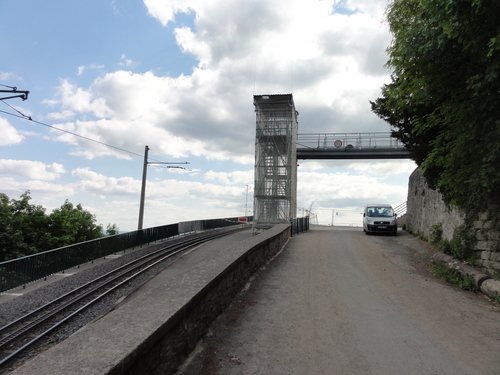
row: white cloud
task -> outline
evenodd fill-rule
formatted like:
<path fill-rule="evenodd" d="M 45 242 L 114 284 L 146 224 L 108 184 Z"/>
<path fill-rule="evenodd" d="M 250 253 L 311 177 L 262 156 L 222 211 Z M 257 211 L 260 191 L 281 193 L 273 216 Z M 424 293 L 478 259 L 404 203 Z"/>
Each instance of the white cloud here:
<path fill-rule="evenodd" d="M 359 12 L 349 16 L 332 12 L 336 1 L 290 1 L 285 8 L 280 1 L 229 2 L 220 0 L 206 1 L 144 0 L 148 12 L 166 26 L 175 25 L 175 15 L 179 13 L 195 14 L 194 29 L 185 26 L 173 27 L 180 49 L 194 56 L 200 64 L 190 74 L 177 77 L 159 76 L 151 72 L 116 71 L 100 76 L 87 88 L 80 87 L 66 79 L 62 79 L 57 98 L 46 102 L 61 108 L 58 115 L 51 114 L 52 118 L 68 119 L 73 112 L 81 118 L 71 126 L 75 132 L 106 143 L 115 144 L 130 150 L 141 150 L 146 144 L 175 157 L 200 156 L 215 160 L 230 160 L 248 165 L 254 158 L 254 115 L 251 95 L 255 93 L 294 93 L 301 132 L 344 131 L 383 131 L 389 128 L 370 112 L 369 100 L 375 99 L 388 74 L 383 68 L 384 52 L 390 40 L 388 32 L 380 24 L 385 1 L 376 1 L 376 6 L 366 1 L 350 1 L 343 6 Z M 90 159 L 105 154 L 115 154 L 112 150 L 96 151 L 80 141 L 62 135 L 57 139 L 85 148 L 75 153 Z M 124 54 L 121 60 L 128 61 Z"/>
<path fill-rule="evenodd" d="M 38 161 L 24 160 L 18 160 L 0 159 L 0 173 L 4 175 L 10 175 L 45 181 L 58 179 L 66 172 L 62 164 L 54 163 L 48 165 Z"/>
<path fill-rule="evenodd" d="M 19 195 L 28 190 L 35 192 L 41 198 L 33 201 L 36 204 L 41 204 L 45 206 L 51 206 L 55 207 L 62 204 L 61 197 L 65 197 L 64 199 L 75 194 L 75 192 L 72 186 L 68 184 L 59 184 L 38 180 L 29 180 L 23 181 L 17 180 L 11 177 L 0 177 L 0 186 L 2 186 L 2 192 L 7 193 L 12 199 L 16 194 Z M 46 202 L 52 201 L 59 202 L 52 205 Z M 33 197 L 36 194 L 32 194 Z"/>
<path fill-rule="evenodd" d="M 127 171 L 125 164 L 132 156 L 101 144 L 107 144 L 142 155 L 146 144 L 155 152 L 188 161 L 193 158 L 208 168 L 194 164 L 187 166 L 194 170 L 170 170 L 162 175 L 153 165 L 148 174 L 145 225 L 150 226 L 191 219 L 230 216 L 243 212 L 249 186 L 251 191 L 255 146 L 255 115 L 252 100 L 254 94 L 293 93 L 299 116 L 299 133 L 374 132 L 389 131 L 389 126 L 371 113 L 369 101 L 378 98 L 381 86 L 390 79 L 383 66 L 386 61 L 385 50 L 390 42 L 390 35 L 381 20 L 387 0 L 292 0 L 285 2 L 281 0 L 143 0 L 149 15 L 163 25 L 163 32 L 172 34 L 180 51 L 197 61 L 189 66 L 166 66 L 159 68 L 156 60 L 149 65 L 148 56 L 143 55 L 141 64 L 121 54 L 118 65 L 122 70 L 113 71 L 108 68 L 115 63 L 93 56 L 91 61 L 106 61 L 107 70 L 101 65 L 76 65 L 78 70 L 74 77 L 61 77 L 56 94 L 43 102 L 51 108 L 44 117 L 58 122 L 53 125 L 66 131 L 51 130 L 49 134 L 59 150 L 90 160 L 111 155 L 122 160 L 109 158 L 100 165 L 94 161 L 71 165 L 71 176 L 65 175 L 67 187 L 60 195 L 65 197 L 77 192 L 86 198 L 86 207 L 106 222 L 116 222 L 125 230 L 135 228 L 141 183 L 137 175 Z M 396 203 L 405 199 L 405 186 L 391 185 L 390 180 L 409 172 L 409 165 L 400 162 L 301 161 L 299 171 L 299 205 L 306 206 L 316 200 L 316 207 L 328 210 L 332 207 L 362 207 L 367 201 L 382 200 Z M 64 171 L 50 170 L 43 164 L 20 167 L 31 181 L 17 184 L 5 180 L 14 191 L 26 187 L 44 196 L 49 186 L 39 174 L 59 178 Z M 0 126 L 15 132 L 10 144 L 22 141 L 22 135 L 0 122 Z M 154 44 L 154 51 L 170 52 L 167 45 Z M 112 176 L 108 169 L 115 161 L 118 166 Z M 158 73 L 174 69 L 176 76 Z M 78 162 L 78 158 L 70 157 L 66 163 Z M 178 20 L 189 19 L 188 26 Z M 90 138 L 101 143 L 91 142 L 81 137 Z"/>
<path fill-rule="evenodd" d="M 0 135 L 1 133 L 0 142 L 0 146 L 4 146 L 8 145 L 17 144 L 22 142 L 24 138 L 9 122 L 8 120 L 0 117 Z"/>
<path fill-rule="evenodd" d="M 8 72 L 0 71 L 0 80 L 4 81 L 14 81 L 12 80 L 18 81 L 22 81 L 22 78 L 18 76 L 14 73 L 12 72 Z"/>
<path fill-rule="evenodd" d="M 130 177 L 125 177 L 117 178 L 105 176 L 92 171 L 88 168 L 78 168 L 73 170 L 71 174 L 80 180 L 78 186 L 82 191 L 89 192 L 105 197 L 110 194 L 115 195 L 138 195 L 140 191 L 140 182 Z"/>
<path fill-rule="evenodd" d="M 52 120 L 67 120 L 72 118 L 76 115 L 75 114 L 73 111 L 69 110 L 64 110 L 60 112 L 56 112 L 48 113 L 46 116 L 46 118 Z"/>
<path fill-rule="evenodd" d="M 89 66 L 82 65 L 78 67 L 78 71 L 77 75 L 79 76 L 83 74 L 85 70 L 94 70 L 103 69 L 104 67 L 104 65 L 93 64 L 87 65 Z"/>
<path fill-rule="evenodd" d="M 243 171 L 225 172 L 217 172 L 211 170 L 204 174 L 206 180 L 212 180 L 217 181 L 221 183 L 232 185 L 236 184 L 239 185 L 245 185 L 250 183 L 248 182 L 253 182 L 254 176 L 254 170 Z"/>
<path fill-rule="evenodd" d="M 363 172 L 371 174 L 382 175 L 407 174 L 409 175 L 416 167 L 416 163 L 412 160 L 399 160 L 395 161 L 372 161 L 369 163 L 351 163 L 347 166 L 358 172 Z"/>
<path fill-rule="evenodd" d="M 127 67 L 131 67 L 136 65 L 139 63 L 137 62 L 132 61 L 134 60 L 127 59 L 126 55 L 124 54 L 121 55 L 121 60 L 119 64 L 121 66 Z"/>
<path fill-rule="evenodd" d="M 157 200 L 162 199 L 176 201 L 180 199 L 189 199 L 194 198 L 202 201 L 205 200 L 209 201 L 225 199 L 230 200 L 241 196 L 244 188 L 241 184 L 237 186 L 235 181 L 241 179 L 238 172 L 233 174 L 228 174 L 233 181 L 230 183 L 216 184 L 193 181 L 182 181 L 170 179 L 164 180 L 148 180 L 146 187 L 147 195 L 153 199 Z M 90 168 L 76 168 L 71 174 L 80 180 L 78 184 L 79 188 L 84 191 L 107 197 L 109 195 L 134 195 L 139 196 L 141 185 L 141 181 L 128 177 L 116 178 L 103 175 L 90 170 Z M 216 177 L 220 182 L 220 174 Z"/>
<path fill-rule="evenodd" d="M 190 3 L 192 2 L 181 0 L 166 1 L 150 0 L 144 0 L 144 3 L 148 9 L 148 13 L 159 21 L 165 26 L 170 22 L 174 21 L 175 17 L 175 14 L 180 12 L 184 13 L 188 13 L 190 10 Z"/>
<path fill-rule="evenodd" d="M 298 199 L 299 205 L 307 207 L 312 201 L 317 201 L 317 205 L 325 207 L 362 207 L 369 202 L 386 202 L 392 204 L 400 203 L 406 200 L 407 191 L 407 187 L 388 184 L 380 177 L 365 175 L 358 175 L 346 173 L 328 173 L 306 172 L 299 172 L 298 177 Z"/>

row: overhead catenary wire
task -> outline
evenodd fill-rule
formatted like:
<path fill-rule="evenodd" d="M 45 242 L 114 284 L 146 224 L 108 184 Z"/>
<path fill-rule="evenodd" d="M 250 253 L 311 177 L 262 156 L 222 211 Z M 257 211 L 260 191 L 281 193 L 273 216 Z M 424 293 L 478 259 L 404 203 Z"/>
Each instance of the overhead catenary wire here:
<path fill-rule="evenodd" d="M 150 147 L 150 151 L 153 153 L 169 157 L 173 157 L 170 155 L 168 155 L 156 150 L 157 149 L 151 149 Z M 172 158 L 179 160 L 181 160 L 182 161 L 176 164 L 189 164 L 189 162 L 187 162 L 179 158 L 175 157 Z M 149 159 L 157 161 L 156 159 L 150 158 Z"/>
<path fill-rule="evenodd" d="M 134 156 L 142 158 L 143 155 L 134 152 L 100 141 L 63 129 L 59 128 L 58 127 L 35 120 L 30 116 L 25 115 L 23 113 L 7 103 L 1 99 L 1 101 L 12 109 L 19 113 L 19 115 L 2 110 L 0 112 L 9 115 L 29 121 L 44 126 L 48 127 L 52 129 L 60 131 L 88 141 L 92 142 L 123 152 L 130 154 Z M 158 160 L 152 158 L 148 158 L 157 162 Z"/>

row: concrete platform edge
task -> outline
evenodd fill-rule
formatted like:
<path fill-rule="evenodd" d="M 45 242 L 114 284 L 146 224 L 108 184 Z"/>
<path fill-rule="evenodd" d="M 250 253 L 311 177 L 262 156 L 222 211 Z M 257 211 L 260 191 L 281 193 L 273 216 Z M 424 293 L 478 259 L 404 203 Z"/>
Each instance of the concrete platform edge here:
<path fill-rule="evenodd" d="M 151 288 L 149 296 L 143 296 L 142 290 L 136 297 L 116 306 L 113 311 L 77 332 L 73 336 L 46 352 L 41 354 L 11 373 L 20 375 L 36 373 L 102 374 L 116 375 L 131 374 L 138 375 L 174 374 L 179 366 L 195 347 L 201 337 L 206 333 L 213 322 L 229 305 L 233 299 L 246 284 L 253 274 L 281 251 L 288 241 L 291 233 L 289 224 L 281 224 L 234 246 L 226 252 L 229 256 L 218 259 L 191 274 L 187 273 L 181 277 L 176 285 L 169 285 L 166 292 L 174 295 L 149 307 L 156 316 L 131 316 L 132 304 L 144 303 L 149 298 L 154 300 L 158 289 Z M 133 335 L 126 331 L 127 324 L 135 325 Z"/>
<path fill-rule="evenodd" d="M 275 226 L 256 237 L 260 241 L 248 249 L 208 283 L 183 306 L 158 330 L 151 335 L 148 341 L 139 346 L 126 358 L 114 368 L 109 371 L 108 375 L 138 375 L 161 374 L 174 374 L 177 369 L 195 348 L 199 339 L 205 334 L 213 322 L 229 305 L 233 299 L 256 271 L 275 256 L 285 245 L 290 237 L 290 225 L 281 224 Z"/>

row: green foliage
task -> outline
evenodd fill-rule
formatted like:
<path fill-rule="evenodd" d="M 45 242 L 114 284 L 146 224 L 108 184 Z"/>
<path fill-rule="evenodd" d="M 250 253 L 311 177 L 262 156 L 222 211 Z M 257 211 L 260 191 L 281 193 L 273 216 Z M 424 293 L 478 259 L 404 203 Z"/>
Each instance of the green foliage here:
<path fill-rule="evenodd" d="M 474 231 L 470 229 L 465 225 L 461 225 L 456 229 L 450 244 L 452 249 L 452 255 L 458 259 L 463 260 L 467 260 L 471 258 L 473 250 L 477 240 L 476 239 Z"/>
<path fill-rule="evenodd" d="M 4 194 L 0 194 L 1 208 L 0 207 L 2 224 L 0 228 L 0 260 L 5 260 L 36 253 L 38 249 L 43 248 L 48 236 L 45 229 L 48 223 L 44 208 L 39 205 L 33 205 L 28 202 L 31 200 L 29 190 L 21 195 L 19 200 L 11 200 Z"/>
<path fill-rule="evenodd" d="M 500 270 L 495 270 L 492 275 L 493 278 L 497 280 L 500 280 Z"/>
<path fill-rule="evenodd" d="M 451 241 L 442 238 L 442 226 L 440 222 L 432 227 L 431 238 L 430 240 L 432 244 L 436 246 L 438 250 L 455 258 L 461 260 L 470 260 L 476 241 L 475 233 L 465 225 L 459 226 L 455 231 Z"/>
<path fill-rule="evenodd" d="M 382 97 L 372 102 L 372 111 L 391 125 L 394 136 L 402 141 L 423 171 L 429 185 L 433 188 L 438 188 L 447 202 L 456 205 L 472 216 L 487 208 L 500 208 L 500 173 L 497 167 L 500 163 L 500 92 L 500 24 L 497 19 L 500 12 L 500 2 L 481 0 L 392 0 L 387 10 L 387 20 L 394 39 L 388 49 L 389 57 L 388 66 L 393 69 L 392 82 L 382 88 Z"/>
<path fill-rule="evenodd" d="M 443 235 L 442 223 L 438 223 L 438 224 L 433 225 L 431 231 L 430 242 L 435 245 L 442 241 L 442 233 Z"/>
<path fill-rule="evenodd" d="M 106 230 L 106 235 L 109 236 L 115 235 L 119 234 L 119 227 L 115 224 L 108 224 Z"/>
<path fill-rule="evenodd" d="M 461 288 L 468 291 L 477 292 L 478 290 L 475 284 L 472 276 L 462 275 L 457 269 L 449 268 L 443 265 L 437 264 L 433 264 L 433 273 L 438 276 L 444 278 L 448 282 Z"/>
<path fill-rule="evenodd" d="M 99 238 L 103 236 L 103 229 L 102 225 L 96 225 L 96 220 L 94 215 L 83 209 L 81 205 L 74 206 L 67 199 L 64 204 L 58 209 L 53 210 L 49 218 L 50 224 L 50 231 L 53 239 L 52 248 L 66 246 L 70 244 L 82 242 L 93 239 Z"/>
<path fill-rule="evenodd" d="M 19 200 L 11 199 L 6 195 L 0 192 L 0 219 L 2 224 L 0 228 L 0 262 L 48 250 L 94 239 L 104 237 L 102 225 L 97 225 L 95 216 L 83 209 L 79 203 L 76 207 L 67 200 L 60 208 L 56 209 L 50 214 L 46 215 L 45 210 L 42 206 L 30 204 L 31 197 L 30 192 L 27 191 L 21 195 Z M 108 226 L 108 234 L 114 234 L 118 232 L 118 227 L 114 224 Z"/>
<path fill-rule="evenodd" d="M 493 301 L 497 303 L 500 303 L 500 294 L 496 293 L 494 297 L 493 296 Z"/>

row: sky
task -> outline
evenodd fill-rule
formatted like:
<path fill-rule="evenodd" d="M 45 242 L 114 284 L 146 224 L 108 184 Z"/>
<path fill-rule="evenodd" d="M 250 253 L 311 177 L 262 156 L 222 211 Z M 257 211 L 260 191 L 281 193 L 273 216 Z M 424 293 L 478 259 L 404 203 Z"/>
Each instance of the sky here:
<path fill-rule="evenodd" d="M 14 200 L 29 189 L 34 204 L 43 206 L 49 213 L 67 200 L 91 212 L 101 225 L 116 224 L 121 231 L 137 230 L 145 148 L 150 147 L 147 171 L 144 228 L 192 220 L 252 215 L 255 153 L 255 118 L 253 95 L 292 94 L 298 113 L 299 133 L 348 133 L 389 132 L 391 127 L 371 112 L 369 101 L 380 97 L 382 85 L 390 82 L 390 71 L 385 66 L 391 36 L 384 21 L 385 0 L 100 0 L 71 1 L 61 0 L 0 0 L 0 91 L 12 87 L 30 92 L 27 101 L 19 98 L 0 101 L 0 191 Z M 361 225 L 361 208 L 368 203 L 388 203 L 397 205 L 407 200 L 408 178 L 416 166 L 411 160 L 300 160 L 298 170 L 297 217 L 309 210 L 316 215 L 316 223 L 327 225 Z"/>

